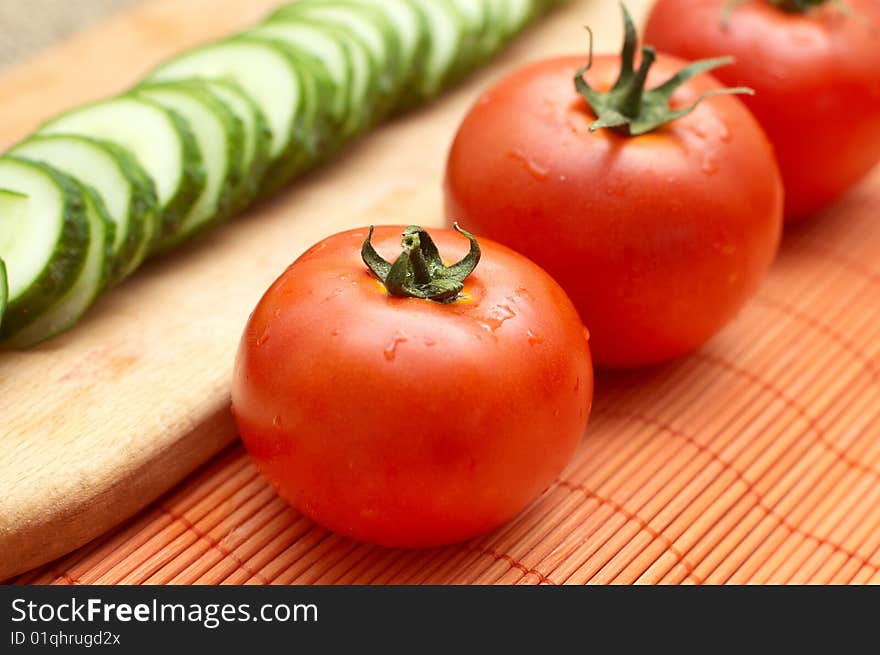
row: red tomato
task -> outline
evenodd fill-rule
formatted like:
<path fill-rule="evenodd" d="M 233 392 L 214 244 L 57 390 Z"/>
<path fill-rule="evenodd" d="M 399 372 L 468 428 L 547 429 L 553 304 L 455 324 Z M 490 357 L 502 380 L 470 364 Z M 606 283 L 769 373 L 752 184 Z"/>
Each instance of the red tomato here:
<path fill-rule="evenodd" d="M 572 79 L 587 57 L 556 58 L 527 66 L 497 84 L 478 101 L 464 121 L 450 151 L 446 180 L 447 216 L 526 255 L 550 273 L 567 291 L 591 333 L 591 350 L 598 366 L 631 367 L 661 362 L 695 350 L 729 321 L 756 289 L 774 257 L 781 232 L 782 191 L 778 171 L 769 143 L 753 117 L 736 96 L 707 98 L 694 112 L 641 136 L 622 135 L 609 129 L 588 130 L 596 116 L 575 89 Z M 609 90 L 621 69 L 619 56 L 598 56 L 585 76 L 596 90 Z M 680 87 L 670 99 L 673 108 L 692 104 L 703 93 L 720 87 L 712 77 L 702 74 Z M 648 76 L 649 89 L 665 81 L 685 63 L 660 55 Z"/>
<path fill-rule="evenodd" d="M 833 1 L 805 13 L 787 12 L 764 0 L 752 0 L 731 10 L 725 26 L 721 15 L 729 0 L 658 0 L 647 23 L 645 39 L 660 50 L 689 59 L 728 54 L 736 57 L 736 64 L 718 69 L 714 74 L 726 84 L 751 86 L 757 93 L 744 100 L 764 128 L 774 146 L 784 182 L 787 220 L 803 218 L 830 203 L 864 176 L 880 160 L 880 4 L 875 0 L 845 0 L 852 16 L 845 15 Z"/>
<path fill-rule="evenodd" d="M 307 251 L 271 286 L 252 314 L 241 341 L 233 378 L 233 407 L 242 438 L 257 465 L 284 498 L 309 517 L 342 535 L 388 546 L 429 547 L 463 540 L 503 524 L 547 488 L 571 457 L 587 424 L 593 389 L 592 367 L 585 331 L 564 291 L 538 266 L 508 249 L 481 238 L 482 259 L 455 301 L 445 302 L 392 296 L 361 260 L 361 245 L 368 232 L 362 229 L 333 235 Z M 456 260 L 468 251 L 468 239 L 449 230 L 431 231 L 443 259 Z M 380 254 L 392 261 L 401 253 L 401 227 L 378 227 L 372 240 Z"/>

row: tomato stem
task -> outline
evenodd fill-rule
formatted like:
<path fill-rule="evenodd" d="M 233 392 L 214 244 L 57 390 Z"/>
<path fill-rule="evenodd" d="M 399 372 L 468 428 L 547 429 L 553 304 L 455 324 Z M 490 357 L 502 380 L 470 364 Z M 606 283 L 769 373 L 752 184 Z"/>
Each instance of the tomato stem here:
<path fill-rule="evenodd" d="M 374 229 L 371 225 L 368 234 L 362 246 L 361 253 L 363 261 L 378 279 L 382 281 L 389 293 L 394 296 L 411 297 L 442 302 L 452 302 L 463 289 L 465 279 L 473 272 L 479 262 L 481 255 L 479 244 L 474 236 L 460 227 L 455 223 L 454 229 L 470 240 L 470 249 L 467 255 L 457 263 L 450 266 L 444 265 L 435 244 L 427 231 L 418 226 L 413 225 L 406 228 L 403 233 L 402 243 L 403 251 L 392 264 L 382 258 L 373 247 L 371 241 Z"/>
<path fill-rule="evenodd" d="M 722 88 L 703 93 L 692 105 L 673 110 L 669 105 L 673 93 L 686 82 L 697 75 L 733 62 L 732 57 L 722 57 L 697 61 L 688 65 L 658 87 L 646 90 L 647 76 L 656 58 L 656 52 L 652 46 L 641 47 L 641 61 L 638 69 L 634 69 L 634 55 L 638 47 L 638 39 L 633 21 L 625 5 L 620 2 L 624 23 L 624 41 L 621 53 L 621 69 L 617 80 L 611 90 L 601 93 L 590 86 L 583 75 L 593 66 L 592 33 L 588 28 L 590 38 L 588 63 L 577 71 L 574 80 L 576 90 L 586 101 L 597 118 L 590 126 L 590 132 L 607 127 L 625 136 L 635 136 L 652 131 L 667 123 L 689 114 L 706 98 L 721 94 L 754 94 L 751 89 L 744 87 Z"/>

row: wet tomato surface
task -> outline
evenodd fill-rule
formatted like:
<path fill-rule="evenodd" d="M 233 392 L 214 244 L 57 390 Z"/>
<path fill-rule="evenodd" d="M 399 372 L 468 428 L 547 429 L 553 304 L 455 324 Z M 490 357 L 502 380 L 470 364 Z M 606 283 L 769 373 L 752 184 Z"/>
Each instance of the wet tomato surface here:
<path fill-rule="evenodd" d="M 643 134 L 629 135 L 610 129 L 589 130 L 598 117 L 575 88 L 573 77 L 586 60 L 586 56 L 557 58 L 529 65 L 496 84 L 477 102 L 463 122 L 451 148 L 446 174 L 446 210 L 448 219 L 514 248 L 542 266 L 565 288 L 590 331 L 595 363 L 609 367 L 632 367 L 660 362 L 694 351 L 724 326 L 753 294 L 774 259 L 781 232 L 783 194 L 778 169 L 763 131 L 737 96 L 708 97 L 690 113 Z M 671 97 L 670 108 L 691 106 L 704 94 L 722 88 L 712 76 L 701 74 L 681 85 Z M 622 69 L 620 56 L 598 56 L 584 76 L 596 90 L 609 91 Z M 649 89 L 666 81 L 685 65 L 683 61 L 660 54 L 646 78 Z"/>
<path fill-rule="evenodd" d="M 480 238 L 482 258 L 457 295 L 446 302 L 393 295 L 360 258 L 367 229 L 333 235 L 307 251 L 272 285 L 253 312 L 242 338 L 234 372 L 233 407 L 244 443 L 261 470 L 284 498 L 317 522 L 342 535 L 388 546 L 425 547 L 460 541 L 496 527 L 511 518 L 550 485 L 572 455 L 583 434 L 589 414 L 594 384 L 587 335 L 565 291 L 538 266 L 503 246 Z M 445 262 L 460 260 L 468 251 L 468 239 L 450 230 L 430 231 Z M 400 253 L 402 227 L 377 227 L 371 239 L 378 253 L 393 262 Z"/>

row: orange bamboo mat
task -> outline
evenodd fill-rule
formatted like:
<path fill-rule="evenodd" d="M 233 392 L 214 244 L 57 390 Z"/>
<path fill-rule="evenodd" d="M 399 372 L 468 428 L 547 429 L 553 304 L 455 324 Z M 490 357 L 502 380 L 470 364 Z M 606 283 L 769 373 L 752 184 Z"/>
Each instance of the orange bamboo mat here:
<path fill-rule="evenodd" d="M 600 375 L 592 424 L 573 462 L 544 496 L 502 529 L 462 545 L 425 551 L 396 551 L 360 544 L 330 534 L 286 506 L 261 479 L 240 446 L 232 448 L 124 526 L 63 559 L 17 578 L 20 583 L 524 583 L 880 583 L 880 213 L 880 170 L 827 215 L 788 233 L 773 273 L 737 321 L 698 354 L 672 364 L 643 372 Z"/>

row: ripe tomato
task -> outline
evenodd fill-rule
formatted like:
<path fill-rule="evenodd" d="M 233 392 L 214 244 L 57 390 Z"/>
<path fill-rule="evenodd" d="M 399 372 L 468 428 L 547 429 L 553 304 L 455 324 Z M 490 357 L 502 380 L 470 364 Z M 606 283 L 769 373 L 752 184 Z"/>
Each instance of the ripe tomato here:
<path fill-rule="evenodd" d="M 361 248 L 368 231 L 361 229 L 330 236 L 302 255 L 266 292 L 248 322 L 238 352 L 233 381 L 233 408 L 244 443 L 260 469 L 282 496 L 310 518 L 342 535 L 388 546 L 425 547 L 457 542 L 493 528 L 513 517 L 548 486 L 573 454 L 587 423 L 593 391 L 592 365 L 585 331 L 564 291 L 541 268 L 505 247 L 481 239 L 482 260 L 461 288 L 437 283 L 446 302 L 409 297 L 394 297 L 361 260 Z M 468 251 L 468 239 L 447 229 L 431 232 L 444 258 L 457 259 Z M 371 239 L 378 251 L 393 261 L 400 252 L 401 227 L 378 227 Z"/>
<path fill-rule="evenodd" d="M 724 96 L 704 100 L 693 112 L 635 137 L 609 129 L 589 130 L 597 115 L 576 90 L 572 80 L 587 57 L 563 57 L 530 64 L 495 85 L 477 102 L 463 122 L 451 148 L 446 175 L 446 216 L 521 252 L 547 270 L 567 291 L 591 333 L 591 348 L 596 364 L 608 367 L 632 367 L 660 362 L 695 350 L 730 320 L 755 290 L 775 256 L 781 229 L 782 192 L 778 171 L 769 143 L 753 117 L 736 97 Z M 680 86 L 671 97 L 671 109 L 693 105 L 702 94 L 720 89 L 714 78 L 701 74 Z M 596 57 L 585 77 L 598 92 L 612 88 L 621 66 L 621 56 Z M 647 77 L 648 87 L 667 80 L 684 65 L 680 60 L 660 55 Z"/>
<path fill-rule="evenodd" d="M 663 51 L 689 59 L 722 54 L 734 55 L 737 63 L 717 71 L 716 76 L 727 84 L 744 84 L 756 90 L 755 96 L 743 99 L 765 129 L 774 146 L 784 182 L 787 220 L 803 218 L 830 203 L 865 175 L 880 160 L 880 4 L 875 0 L 846 0 L 849 12 L 830 2 L 805 12 L 787 11 L 766 0 L 752 0 L 735 7 L 724 20 L 723 13 L 730 0 L 659 0 L 654 7 L 646 27 L 646 39 Z"/>

